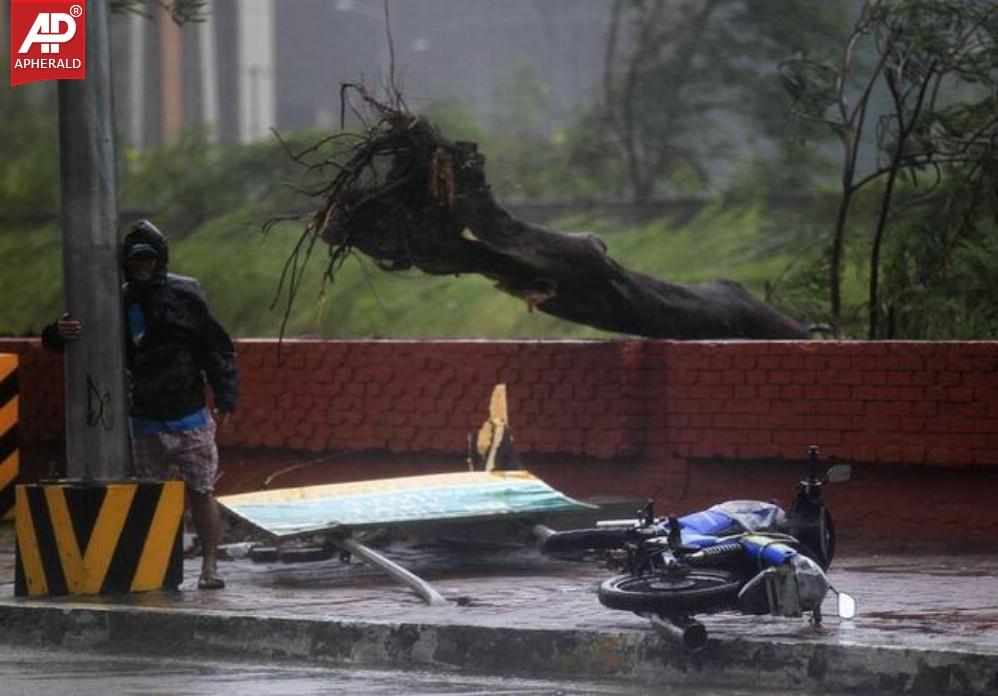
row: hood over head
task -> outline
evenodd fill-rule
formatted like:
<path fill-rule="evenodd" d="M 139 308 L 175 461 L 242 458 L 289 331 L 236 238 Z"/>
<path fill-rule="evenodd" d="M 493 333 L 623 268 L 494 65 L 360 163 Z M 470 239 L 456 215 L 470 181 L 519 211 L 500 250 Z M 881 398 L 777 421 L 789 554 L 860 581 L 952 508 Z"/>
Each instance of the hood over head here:
<path fill-rule="evenodd" d="M 121 251 L 121 261 L 123 269 L 131 256 L 142 253 L 151 253 L 157 257 L 156 274 L 156 279 L 165 278 L 168 262 L 168 242 L 165 236 L 154 224 L 147 220 L 141 219 L 132 223 L 122 242 Z"/>

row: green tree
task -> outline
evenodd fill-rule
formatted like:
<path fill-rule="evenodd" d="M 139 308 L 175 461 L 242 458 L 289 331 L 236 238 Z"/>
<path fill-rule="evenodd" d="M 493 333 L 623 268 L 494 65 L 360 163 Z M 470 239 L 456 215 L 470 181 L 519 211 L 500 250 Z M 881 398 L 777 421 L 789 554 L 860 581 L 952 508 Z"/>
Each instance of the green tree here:
<path fill-rule="evenodd" d="M 0 214 L 7 219 L 46 218 L 58 209 L 58 132 L 56 120 L 56 95 L 52 83 L 38 83 L 5 90 L 0 106 L 0 150 L 3 154 L 0 169 Z M 0 70 L 5 71 L 6 59 L 0 59 Z"/>
<path fill-rule="evenodd" d="M 606 45 L 602 96 L 580 120 L 574 160 L 598 177 L 622 181 L 629 196 L 638 204 L 666 191 L 699 191 L 708 183 L 712 161 L 732 159 L 730 151 L 749 136 L 760 141 L 778 141 L 785 129 L 784 98 L 770 76 L 781 58 L 835 37 L 844 25 L 840 4 L 784 0 L 778 3 L 753 0 L 618 0 L 614 1 Z"/>
<path fill-rule="evenodd" d="M 246 145 L 228 145 L 209 142 L 202 131 L 184 133 L 176 142 L 167 146 L 143 151 L 128 151 L 121 178 L 120 195 L 123 206 L 152 213 L 166 230 L 181 236 L 211 217 L 226 213 L 244 205 L 262 205 L 269 212 L 287 212 L 297 204 L 296 188 L 310 188 L 317 174 L 303 174 L 288 157 L 288 151 L 299 151 L 318 138 L 313 132 L 292 133 L 283 140 L 274 139 Z M 327 153 L 335 148 L 335 143 L 327 143 L 321 151 Z"/>
<path fill-rule="evenodd" d="M 475 116 L 466 105 L 452 99 L 435 101 L 422 114 L 451 139 L 476 142 L 486 159 L 490 180 L 498 196 L 505 200 L 551 200 L 560 196 L 589 195 L 591 191 L 590 182 L 571 166 L 568 153 L 566 129 L 560 125 L 550 126 L 551 86 L 528 61 L 515 62 L 508 78 L 494 90 L 494 102 L 496 106 L 487 123 Z"/>
<path fill-rule="evenodd" d="M 522 62 L 512 69 L 509 79 L 495 90 L 497 108 L 491 120 L 491 132 L 483 146 L 489 154 L 489 173 L 499 195 L 504 198 L 533 199 L 548 199 L 571 190 L 576 177 L 565 175 L 564 146 L 556 130 L 552 136 L 546 124 L 550 106 L 551 85 L 528 63 Z"/>
<path fill-rule="evenodd" d="M 867 0 L 838 61 L 818 61 L 802 55 L 784 64 L 783 83 L 795 100 L 794 114 L 802 119 L 826 125 L 837 134 L 843 147 L 841 196 L 829 247 L 830 320 L 837 333 L 841 333 L 842 311 L 841 285 L 849 217 L 859 191 L 870 184 L 879 185 L 879 203 L 869 244 L 868 338 L 884 335 L 880 277 L 882 251 L 900 185 L 909 190 L 901 204 L 910 205 L 930 199 L 946 201 L 946 210 L 954 205 L 952 182 L 959 182 L 958 191 L 980 190 L 991 185 L 998 133 L 998 7 L 988 0 Z M 951 234 L 954 242 L 972 228 L 980 209 L 976 202 L 970 214 L 954 219 L 963 220 Z M 864 144 L 876 150 L 878 158 L 870 171 L 861 171 L 860 154 Z M 874 114 L 876 97 L 883 94 L 887 107 L 881 115 Z M 899 245 L 899 253 L 910 253 L 913 245 Z M 872 58 L 866 66 L 857 58 L 864 53 Z M 943 221 L 947 229 L 954 227 L 950 221 Z"/>

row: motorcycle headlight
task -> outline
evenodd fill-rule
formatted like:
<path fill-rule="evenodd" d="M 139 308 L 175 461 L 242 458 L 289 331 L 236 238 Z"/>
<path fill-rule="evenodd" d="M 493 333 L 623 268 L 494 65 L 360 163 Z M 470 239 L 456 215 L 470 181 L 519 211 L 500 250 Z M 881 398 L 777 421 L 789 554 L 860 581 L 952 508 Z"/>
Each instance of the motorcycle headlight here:
<path fill-rule="evenodd" d="M 801 554 L 794 557 L 790 560 L 797 582 L 800 607 L 802 611 L 811 611 L 819 606 L 827 593 L 829 586 L 828 579 L 818 564 L 808 557 Z"/>

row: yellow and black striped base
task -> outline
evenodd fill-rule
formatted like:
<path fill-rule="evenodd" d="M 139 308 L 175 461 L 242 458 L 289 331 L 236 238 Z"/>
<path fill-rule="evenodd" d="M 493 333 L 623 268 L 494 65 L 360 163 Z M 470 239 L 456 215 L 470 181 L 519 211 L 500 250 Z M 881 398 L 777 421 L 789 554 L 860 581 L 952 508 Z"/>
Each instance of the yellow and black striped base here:
<path fill-rule="evenodd" d="M 72 594 L 100 594 L 177 588 L 182 580 L 182 518 L 184 507 L 184 487 L 181 481 L 163 482 L 88 483 L 62 482 L 16 486 L 16 552 L 15 595 L 36 597 Z"/>
<path fill-rule="evenodd" d="M 0 519 L 9 519 L 13 517 L 15 509 L 15 487 L 19 472 L 18 407 L 18 356 L 9 354 L 0 354 Z"/>

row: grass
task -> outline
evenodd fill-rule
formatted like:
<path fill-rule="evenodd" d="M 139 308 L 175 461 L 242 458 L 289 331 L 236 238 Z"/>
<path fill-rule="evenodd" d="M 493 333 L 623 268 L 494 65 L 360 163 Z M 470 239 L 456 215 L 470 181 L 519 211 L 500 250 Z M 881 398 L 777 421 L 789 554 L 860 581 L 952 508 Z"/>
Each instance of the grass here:
<path fill-rule="evenodd" d="M 327 252 L 320 244 L 310 260 L 288 323 L 288 336 L 343 337 L 449 338 L 453 337 L 598 338 L 613 335 L 553 318 L 538 311 L 529 314 L 523 302 L 495 290 L 490 281 L 478 276 L 430 277 L 418 272 L 385 273 L 359 255 L 348 259 L 322 295 L 320 282 Z M 759 295 L 797 260 L 813 252 L 815 231 L 807 222 L 784 215 L 771 215 L 762 201 L 723 205 L 719 202 L 706 205 L 694 218 L 678 227 L 665 218 L 624 230 L 605 220 L 577 217 L 556 222 L 553 227 L 567 231 L 594 231 L 606 241 L 610 255 L 628 268 L 672 281 L 690 283 L 725 277 L 740 281 Z M 171 271 L 200 278 L 216 315 L 235 337 L 267 337 L 279 334 L 285 299 L 272 308 L 281 270 L 300 233 L 300 226 L 282 224 L 265 237 L 259 228 L 266 215 L 249 206 L 202 224 L 171 245 Z M 56 223 L 16 229 L 0 229 L 0 265 L 4 270 L 5 301 L 0 306 L 0 334 L 13 335 L 35 332 L 58 314 L 62 306 L 61 244 Z M 859 273 L 850 273 L 847 290 L 857 296 L 863 292 Z"/>

